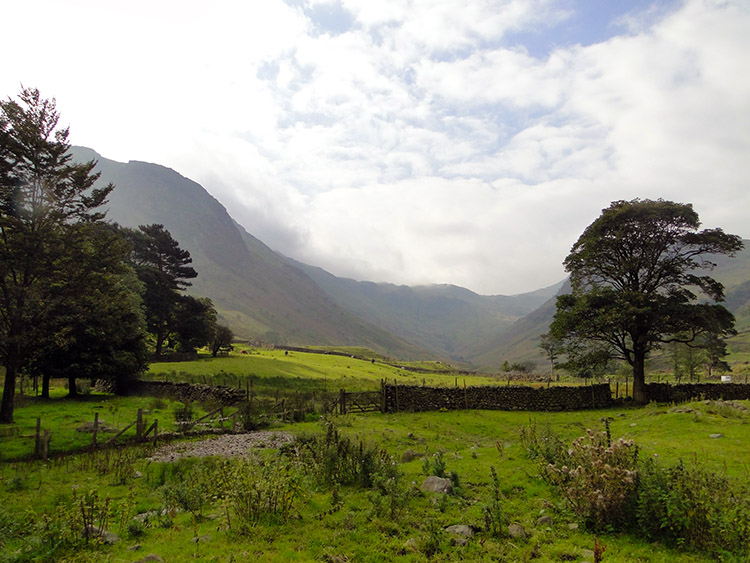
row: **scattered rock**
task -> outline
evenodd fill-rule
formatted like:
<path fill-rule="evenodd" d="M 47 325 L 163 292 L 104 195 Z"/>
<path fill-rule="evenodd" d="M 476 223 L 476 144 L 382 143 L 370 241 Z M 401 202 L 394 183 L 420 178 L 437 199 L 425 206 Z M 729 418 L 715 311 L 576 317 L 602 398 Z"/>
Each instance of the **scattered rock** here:
<path fill-rule="evenodd" d="M 171 462 L 183 457 L 206 457 L 210 456 L 231 457 L 247 456 L 252 448 L 278 448 L 282 445 L 293 441 L 293 437 L 289 432 L 269 431 L 258 431 L 244 434 L 228 434 L 213 438 L 192 442 L 176 442 L 168 444 L 158 449 L 148 460 L 159 462 Z"/>
<path fill-rule="evenodd" d="M 140 550 L 142 546 L 139 544 L 135 544 L 126 548 L 127 551 L 136 551 Z"/>
<path fill-rule="evenodd" d="M 86 529 L 90 537 L 98 537 L 104 544 L 108 544 L 110 545 L 120 541 L 119 536 L 104 529 L 92 525 L 88 525 Z"/>
<path fill-rule="evenodd" d="M 210 535 L 204 535 L 200 536 L 196 536 L 191 539 L 192 542 L 196 543 L 200 543 L 207 542 L 212 540 L 212 536 Z"/>
<path fill-rule="evenodd" d="M 133 562 L 134 563 L 138 563 L 159 562 L 164 563 L 164 561 L 159 555 L 153 554 L 149 554 L 143 558 Z"/>
<path fill-rule="evenodd" d="M 589 560 L 593 560 L 595 556 L 594 551 L 592 550 L 587 549 L 583 549 L 581 553 L 581 556 L 585 559 Z"/>
<path fill-rule="evenodd" d="M 568 528 L 571 530 L 577 530 L 579 526 L 578 523 L 568 523 Z"/>
<path fill-rule="evenodd" d="M 543 515 L 537 519 L 536 524 L 538 526 L 548 526 L 552 524 L 552 518 L 548 515 Z"/>
<path fill-rule="evenodd" d="M 523 538 L 527 537 L 527 534 L 524 528 L 520 524 L 514 523 L 508 526 L 508 532 L 511 537 L 516 539 Z"/>
<path fill-rule="evenodd" d="M 445 528 L 445 531 L 452 534 L 457 535 L 463 536 L 468 538 L 473 537 L 474 533 L 472 528 L 470 526 L 461 524 L 452 525 Z"/>
<path fill-rule="evenodd" d="M 725 435 L 718 433 L 714 433 L 716 434 L 711 434 L 708 436 L 712 439 L 723 438 L 724 436 Z"/>
<path fill-rule="evenodd" d="M 76 431 L 80 433 L 93 433 L 94 429 L 94 421 L 90 422 L 86 422 L 76 428 Z M 107 425 L 101 420 L 98 420 L 97 431 L 99 433 L 113 433 L 117 432 L 117 430 Z"/>
<path fill-rule="evenodd" d="M 424 481 L 420 487 L 422 491 L 440 493 L 446 494 L 452 492 L 452 484 L 450 479 L 443 478 L 435 476 L 429 476 Z"/>
<path fill-rule="evenodd" d="M 631 422 L 630 427 L 636 427 L 637 425 L 637 423 L 632 423 Z"/>
<path fill-rule="evenodd" d="M 401 457 L 401 463 L 407 463 L 415 459 L 422 458 L 426 454 L 417 452 L 411 449 L 406 449 L 408 450 L 404 451 Z"/>
<path fill-rule="evenodd" d="M 417 551 L 418 549 L 418 544 L 417 539 L 413 537 L 406 540 L 403 545 L 403 549 L 405 552 L 412 551 Z"/>

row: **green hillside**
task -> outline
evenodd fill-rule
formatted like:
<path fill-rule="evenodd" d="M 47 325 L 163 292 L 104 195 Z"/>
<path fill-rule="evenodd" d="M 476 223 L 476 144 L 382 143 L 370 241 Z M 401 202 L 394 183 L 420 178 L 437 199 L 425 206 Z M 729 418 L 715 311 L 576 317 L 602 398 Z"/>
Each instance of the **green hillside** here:
<path fill-rule="evenodd" d="M 154 223 L 162 223 L 192 256 L 194 268 L 200 273 L 190 290 L 192 294 L 211 297 L 223 322 L 228 324 L 238 336 L 291 344 L 362 345 L 383 353 L 400 357 L 426 357 L 426 353 L 406 342 L 360 320 L 334 303 L 312 280 L 262 243 L 237 226 L 224 207 L 198 184 L 165 167 L 141 162 L 120 163 L 103 158 L 90 149 L 75 147 L 72 152 L 77 160 L 97 159 L 102 182 L 113 182 L 116 187 L 110 198 L 108 218 L 126 226 Z"/>
<path fill-rule="evenodd" d="M 453 362 L 475 365 L 486 343 L 495 339 L 498 333 L 511 326 L 514 322 L 535 310 L 557 292 L 561 284 L 515 296 L 483 296 L 453 285 L 438 285 L 409 287 L 383 283 L 361 282 L 334 276 L 322 269 L 294 262 L 340 305 L 366 321 L 431 351 L 438 356 L 450 358 Z"/>

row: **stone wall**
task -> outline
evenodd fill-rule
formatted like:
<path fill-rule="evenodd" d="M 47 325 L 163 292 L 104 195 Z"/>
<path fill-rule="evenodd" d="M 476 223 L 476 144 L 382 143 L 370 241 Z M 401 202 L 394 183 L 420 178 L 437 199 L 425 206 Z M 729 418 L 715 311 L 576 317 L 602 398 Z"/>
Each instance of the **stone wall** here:
<path fill-rule="evenodd" d="M 715 400 L 745 400 L 750 399 L 750 384 L 718 383 L 678 384 L 673 385 L 662 383 L 647 384 L 647 392 L 651 400 L 662 403 L 683 402 L 699 398 Z"/>
<path fill-rule="evenodd" d="M 592 386 L 537 388 L 525 386 L 497 386 L 440 388 L 417 386 L 407 386 L 386 384 L 384 387 L 386 412 L 407 411 L 424 411 L 470 409 L 537 411 L 568 411 L 607 407 L 613 403 L 609 384 L 601 384 Z"/>
<path fill-rule="evenodd" d="M 215 402 L 226 406 L 236 404 L 247 400 L 246 391 L 226 386 L 213 386 L 201 384 L 193 384 L 180 382 L 158 381 L 134 381 L 129 384 L 124 394 L 129 395 L 150 396 L 168 398 L 182 401 Z"/>

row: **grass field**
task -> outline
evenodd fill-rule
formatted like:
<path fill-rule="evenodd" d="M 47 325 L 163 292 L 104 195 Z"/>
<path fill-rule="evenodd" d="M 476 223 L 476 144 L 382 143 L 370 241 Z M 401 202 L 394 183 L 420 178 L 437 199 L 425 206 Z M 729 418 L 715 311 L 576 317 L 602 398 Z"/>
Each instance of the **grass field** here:
<path fill-rule="evenodd" d="M 744 556 L 693 551 L 659 541 L 647 541 L 623 529 L 588 530 L 553 484 L 540 477 L 538 462 L 530 458 L 521 437 L 526 428 L 549 429 L 567 445 L 590 429 L 600 431 L 608 419 L 612 438 L 633 439 L 641 457 L 672 467 L 679 462 L 715 472 L 716 479 L 746 484 L 750 477 L 750 403 L 696 402 L 684 405 L 656 405 L 565 413 L 537 413 L 481 411 L 346 415 L 269 428 L 270 432 L 289 432 L 307 442 L 325 435 L 327 422 L 336 425 L 343 439 L 351 439 L 353 457 L 382 463 L 372 483 L 327 481 L 319 476 L 341 460 L 344 443 L 318 458 L 294 457 L 269 448 L 253 451 L 252 462 L 188 459 L 167 463 L 147 461 L 153 446 L 140 445 L 53 458 L 49 461 L 6 461 L 31 453 L 37 416 L 53 433 L 52 452 L 78 449 L 90 445 L 91 435 L 74 431 L 98 412 L 100 420 L 119 429 L 133 420 L 139 407 L 166 429 L 174 420 L 175 401 L 94 394 L 67 401 L 63 387 L 55 387 L 50 401 L 26 397 L 16 410 L 16 425 L 0 426 L 0 561 L 88 561 L 133 562 L 153 553 L 166 561 L 470 561 L 594 562 L 595 543 L 607 545 L 601 562 L 746 562 Z M 256 351 L 222 358 L 151 366 L 150 377 L 242 386 L 252 377 L 254 391 L 264 394 L 376 389 L 381 379 L 437 385 L 463 385 L 464 376 L 440 373 L 415 373 L 375 361 L 331 355 L 276 351 Z M 449 495 L 422 492 L 418 488 L 429 472 L 452 476 L 457 489 Z M 104 527 L 122 538 L 110 546 L 81 532 L 85 525 Z M 507 380 L 466 375 L 466 385 L 507 384 Z M 468 525 L 474 537 L 464 538 L 445 530 L 452 525 Z M 525 533 L 517 537 L 509 535 L 508 524 L 518 524 Z M 197 417 L 211 407 L 195 405 Z M 492 504 L 496 482 L 499 502 Z"/>

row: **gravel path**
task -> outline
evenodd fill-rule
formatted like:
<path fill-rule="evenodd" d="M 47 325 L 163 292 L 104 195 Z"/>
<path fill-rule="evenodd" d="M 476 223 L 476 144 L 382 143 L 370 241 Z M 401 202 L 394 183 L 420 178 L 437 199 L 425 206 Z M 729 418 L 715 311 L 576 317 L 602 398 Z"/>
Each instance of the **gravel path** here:
<path fill-rule="evenodd" d="M 248 455 L 252 448 L 278 448 L 282 445 L 290 442 L 294 439 L 292 435 L 286 432 L 270 431 L 259 431 L 243 434 L 227 434 L 200 441 L 186 442 L 174 442 L 161 447 L 148 459 L 157 462 L 171 462 L 183 457 L 205 457 L 209 456 L 236 457 Z"/>

